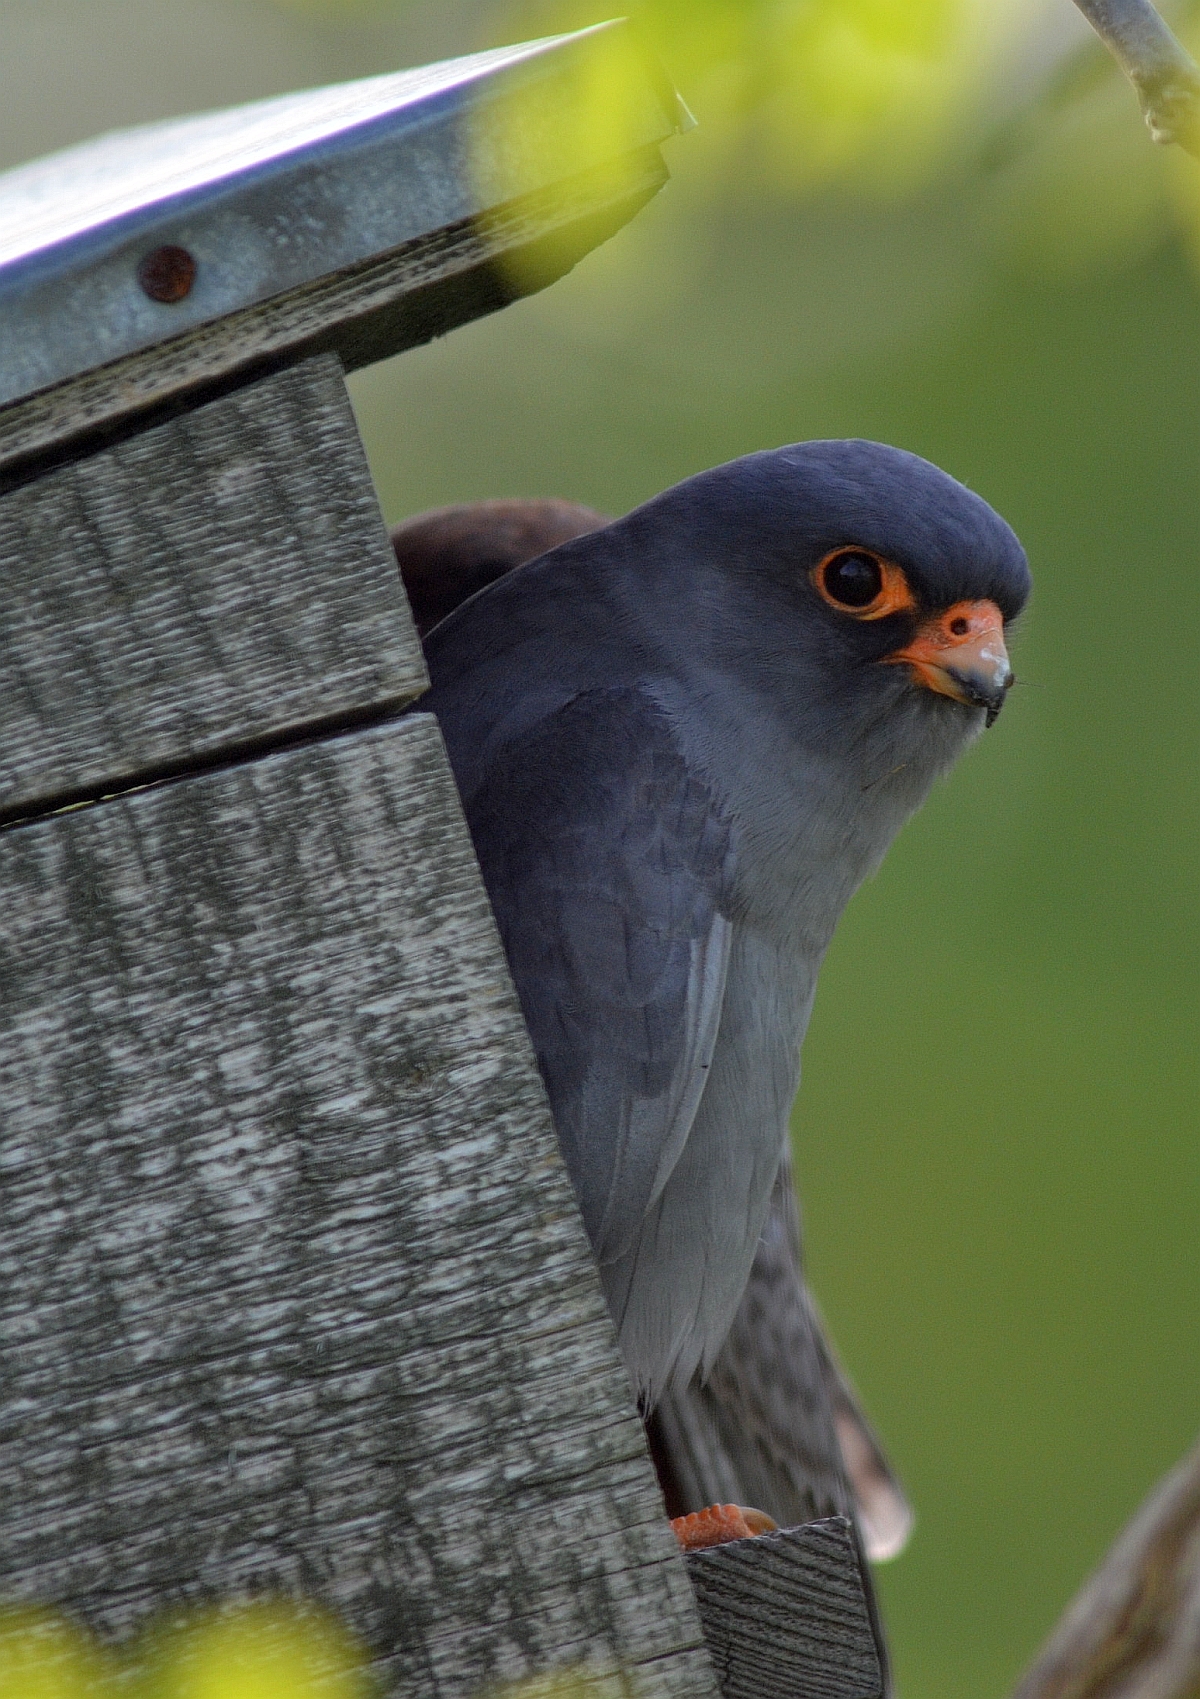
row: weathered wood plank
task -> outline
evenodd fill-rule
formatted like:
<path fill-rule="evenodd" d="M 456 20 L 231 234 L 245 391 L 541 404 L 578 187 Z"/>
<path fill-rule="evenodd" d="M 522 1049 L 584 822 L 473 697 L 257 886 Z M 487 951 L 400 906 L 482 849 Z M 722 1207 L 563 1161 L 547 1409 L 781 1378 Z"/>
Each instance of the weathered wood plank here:
<path fill-rule="evenodd" d="M 333 350 L 348 371 L 418 345 L 550 284 L 627 222 L 666 183 L 669 173 L 656 146 L 587 170 L 312 281 L 108 363 L 0 409 L 0 488 L 20 478 L 49 451 L 79 451 L 143 413 L 202 393 L 240 374 L 249 376 L 303 355 Z"/>
<path fill-rule="evenodd" d="M 698 1604 L 707 1644 L 725 1699 L 878 1699 L 883 1690 L 881 1668 L 862 1580 L 858 1551 L 847 1519 L 832 1518 L 688 1554 L 685 1559 Z"/>
<path fill-rule="evenodd" d="M 600 1692 L 702 1697 L 715 1693 L 684 1568 L 675 1551 L 434 722 L 420 715 L 100 803 L 0 834 L 0 1408 L 0 1595 L 66 1604 L 108 1637 L 124 1637 L 157 1608 L 269 1585 L 318 1594 L 368 1639 L 393 1695 L 466 1696 L 484 1684 L 579 1662 L 604 1677 Z"/>
<path fill-rule="evenodd" d="M 406 703 L 428 680 L 336 357 L 326 355 L 239 390 L 11 492 L 0 500 L 0 656 L 0 815 L 195 761 L 219 750 L 343 716 Z"/>

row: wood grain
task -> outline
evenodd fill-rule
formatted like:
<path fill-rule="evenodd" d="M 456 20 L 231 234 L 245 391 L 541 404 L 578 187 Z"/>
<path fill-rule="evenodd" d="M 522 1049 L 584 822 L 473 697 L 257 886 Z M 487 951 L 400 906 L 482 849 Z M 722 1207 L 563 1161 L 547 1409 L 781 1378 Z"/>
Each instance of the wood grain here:
<path fill-rule="evenodd" d="M 318 1595 L 369 1640 L 391 1695 L 456 1696 L 539 1671 L 580 1664 L 600 1677 L 599 1694 L 714 1695 L 684 1568 L 674 1548 L 434 722 L 419 716 L 122 797 L 0 833 L 0 1334 L 0 1591 L 9 1598 L 58 1602 L 117 1639 L 163 1607 L 272 1587 Z"/>
<path fill-rule="evenodd" d="M 249 386 L 45 476 L 0 498 L 0 567 L 6 591 L 0 605 L 0 816 L 194 762 L 219 750 L 335 718 L 404 704 L 426 686 L 425 668 L 336 358 L 327 354 Z"/>
<path fill-rule="evenodd" d="M 882 1677 L 856 1546 L 848 1519 L 838 1517 L 687 1554 L 685 1560 L 697 1599 L 707 1644 L 725 1699 L 881 1699 Z"/>
<path fill-rule="evenodd" d="M 350 370 L 417 345 L 551 283 L 626 222 L 656 193 L 669 176 L 658 147 L 649 147 L 410 242 L 364 264 L 346 268 L 111 363 L 0 409 L 0 483 L 21 479 L 49 453 L 90 449 L 106 433 L 130 427 L 137 415 L 308 354 L 333 350 Z"/>

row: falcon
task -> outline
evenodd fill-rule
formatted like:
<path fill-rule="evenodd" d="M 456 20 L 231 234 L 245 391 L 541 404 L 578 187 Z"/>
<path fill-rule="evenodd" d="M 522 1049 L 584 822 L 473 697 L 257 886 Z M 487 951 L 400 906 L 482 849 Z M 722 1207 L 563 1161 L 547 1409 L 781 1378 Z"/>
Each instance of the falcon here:
<path fill-rule="evenodd" d="M 843 906 L 934 783 L 999 714 L 1013 680 L 1005 640 L 1030 591 L 1028 568 L 1016 535 L 981 498 L 929 463 L 903 451 L 864 441 L 826 441 L 756 453 L 688 479 L 618 521 L 566 502 L 494 502 L 438 511 L 399 526 L 392 538 L 425 643 L 433 689 L 420 705 L 438 716 L 626 1364 L 640 1402 L 669 1512 L 680 1518 L 720 1499 L 761 1505 L 780 1523 L 852 1515 L 869 1556 L 893 1556 L 909 1533 L 910 1509 L 829 1342 L 803 1277 L 786 1130 L 819 966 Z"/>

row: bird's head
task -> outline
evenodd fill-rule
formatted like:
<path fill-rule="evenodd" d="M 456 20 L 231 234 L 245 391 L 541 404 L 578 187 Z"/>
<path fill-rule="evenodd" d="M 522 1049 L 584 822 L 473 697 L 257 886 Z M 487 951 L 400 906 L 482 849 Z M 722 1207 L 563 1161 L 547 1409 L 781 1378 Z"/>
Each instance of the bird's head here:
<path fill-rule="evenodd" d="M 984 500 L 929 462 L 904 451 L 864 440 L 807 442 L 748 456 L 689 479 L 637 511 L 661 534 L 664 522 L 672 538 L 669 595 L 689 603 L 688 632 L 698 636 L 704 663 L 752 680 L 772 701 L 784 704 L 801 736 L 882 756 L 889 748 L 902 760 L 909 746 L 921 745 L 942 766 L 998 715 L 1013 680 L 1006 638 L 1031 589 L 1026 557 L 1014 533 Z"/>

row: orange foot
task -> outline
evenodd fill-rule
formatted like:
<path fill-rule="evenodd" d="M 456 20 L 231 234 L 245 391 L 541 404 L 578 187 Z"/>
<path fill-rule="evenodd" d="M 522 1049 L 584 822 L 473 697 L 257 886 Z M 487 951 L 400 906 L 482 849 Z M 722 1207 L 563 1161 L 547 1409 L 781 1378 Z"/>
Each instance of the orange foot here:
<path fill-rule="evenodd" d="M 681 1549 L 685 1551 L 697 1550 L 776 1530 L 778 1524 L 764 1512 L 731 1504 L 709 1506 L 703 1510 L 673 1519 L 671 1525 Z"/>

